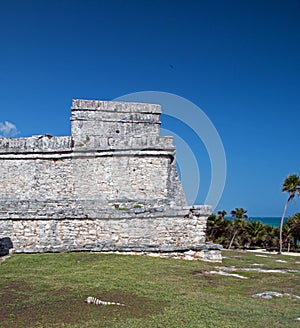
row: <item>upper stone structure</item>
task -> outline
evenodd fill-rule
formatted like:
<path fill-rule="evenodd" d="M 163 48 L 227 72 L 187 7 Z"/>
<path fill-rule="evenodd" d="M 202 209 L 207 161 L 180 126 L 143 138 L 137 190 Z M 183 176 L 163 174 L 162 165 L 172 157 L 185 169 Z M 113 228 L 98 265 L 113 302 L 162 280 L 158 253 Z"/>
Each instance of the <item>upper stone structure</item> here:
<path fill-rule="evenodd" d="M 127 148 L 133 148 L 139 146 L 162 146 L 162 141 L 167 146 L 172 147 L 171 142 L 164 142 L 169 139 L 159 137 L 160 122 L 161 106 L 149 104 L 99 101 L 73 100 L 72 107 L 72 115 L 71 119 L 72 129 L 72 135 L 76 148 L 108 148 L 112 147 Z"/>
<path fill-rule="evenodd" d="M 107 207 L 114 203 L 140 203 L 148 206 L 165 205 L 169 204 L 186 205 L 184 194 L 177 175 L 175 160 L 175 148 L 172 143 L 172 138 L 159 136 L 161 106 L 157 105 L 101 101 L 73 100 L 71 121 L 72 137 L 53 137 L 49 135 L 15 139 L 5 138 L 0 138 L 0 154 L 2 158 L 11 160 L 1 163 L 6 172 L 0 177 L 2 187 L 0 191 L 2 198 L 25 199 L 32 200 L 55 199 L 59 201 L 64 198 L 80 200 L 93 199 L 103 206 Z M 12 167 L 12 160 L 16 161 Z"/>
<path fill-rule="evenodd" d="M 178 251 L 196 249 L 206 249 L 205 238 L 205 225 L 207 216 L 212 212 L 209 206 L 188 207 L 176 169 L 175 148 L 170 137 L 159 137 L 161 107 L 155 104 L 131 103 L 90 100 L 73 100 L 71 123 L 72 137 L 55 137 L 48 135 L 12 139 L 0 137 L 0 238 L 10 237 L 17 251 L 99 250 Z"/>

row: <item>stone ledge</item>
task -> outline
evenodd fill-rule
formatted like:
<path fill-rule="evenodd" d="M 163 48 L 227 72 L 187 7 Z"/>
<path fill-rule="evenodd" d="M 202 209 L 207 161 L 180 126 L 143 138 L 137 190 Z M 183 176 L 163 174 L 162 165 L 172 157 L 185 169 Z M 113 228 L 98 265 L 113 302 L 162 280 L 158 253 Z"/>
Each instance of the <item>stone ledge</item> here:
<path fill-rule="evenodd" d="M 72 146 L 72 138 L 69 136 L 64 137 L 60 136 L 61 137 L 56 137 L 48 135 L 43 135 L 39 136 L 35 136 L 26 138 L 0 138 L 0 154 L 13 153 L 13 154 L 18 153 L 23 153 L 56 152 L 63 152 L 70 151 Z"/>
<path fill-rule="evenodd" d="M 198 252 L 199 251 L 222 251 L 222 246 L 217 244 L 207 243 L 196 246 L 191 245 L 182 247 L 183 246 L 175 246 L 145 245 L 141 245 L 139 246 L 132 244 L 117 245 L 113 243 L 107 243 L 104 245 L 88 244 L 84 246 L 78 246 L 74 245 L 66 246 L 52 246 L 48 245 L 46 246 L 32 247 L 18 248 L 14 249 L 14 253 L 27 253 L 50 252 L 83 252 L 87 251 L 98 252 L 142 252 L 165 253 L 171 253 L 173 252 L 182 253 L 190 251 Z"/>
<path fill-rule="evenodd" d="M 94 100 L 72 99 L 72 111 L 85 110 L 94 110 L 92 111 L 98 110 L 118 112 L 131 112 L 150 113 L 154 113 L 161 114 L 162 110 L 160 105 L 156 104 L 141 103 L 129 102 L 122 102 L 108 101 Z"/>
<path fill-rule="evenodd" d="M 141 247 L 137 248 L 136 246 L 128 247 L 128 245 L 125 247 L 78 247 L 71 247 L 68 249 L 61 247 L 54 247 L 32 248 L 14 249 L 13 252 L 16 253 L 24 253 L 65 252 L 88 252 L 108 254 L 131 255 L 147 256 L 163 258 L 169 258 L 185 260 L 199 260 L 211 262 L 222 262 L 222 253 L 221 255 L 222 246 L 216 244 L 207 243 L 198 246 L 184 247 L 147 247 L 143 248 Z"/>
<path fill-rule="evenodd" d="M 22 152 L 14 152 L 0 153 L 0 159 L 6 160 L 23 159 L 43 159 L 47 160 L 58 159 L 86 158 L 109 157 L 148 157 L 160 155 L 162 157 L 174 157 L 175 153 L 175 148 L 172 146 L 161 149 L 160 147 L 128 148 L 129 149 L 120 148 L 120 149 L 112 147 L 108 149 L 90 149 L 86 148 L 66 151 L 58 151 Z"/>
<path fill-rule="evenodd" d="M 68 220 L 72 219 L 77 220 L 111 220 L 134 219 L 138 218 L 142 220 L 150 218 L 178 218 L 188 217 L 190 214 L 199 218 L 208 216 L 211 212 L 211 207 L 206 205 L 200 206 L 195 210 L 191 209 L 187 206 L 173 208 L 166 206 L 148 208 L 114 209 L 101 209 L 96 207 L 92 209 L 93 204 L 89 205 L 79 201 L 77 205 L 69 204 L 64 207 L 54 201 L 46 202 L 28 202 L 26 207 L 26 202 L 7 202 L 0 201 L 0 206 L 6 205 L 6 211 L 0 211 L 0 220 L 31 220 L 35 221 L 44 220 Z M 15 210 L 12 208 L 17 208 L 20 210 Z M 24 207 L 20 209 L 23 203 Z"/>

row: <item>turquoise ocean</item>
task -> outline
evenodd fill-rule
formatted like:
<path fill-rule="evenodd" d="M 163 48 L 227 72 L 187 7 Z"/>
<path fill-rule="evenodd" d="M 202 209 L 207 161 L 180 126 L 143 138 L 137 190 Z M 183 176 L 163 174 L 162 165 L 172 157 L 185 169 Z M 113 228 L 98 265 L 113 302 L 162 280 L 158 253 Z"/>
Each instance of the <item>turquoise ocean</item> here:
<path fill-rule="evenodd" d="M 250 221 L 248 222 L 255 221 L 260 221 L 261 223 L 276 227 L 280 227 L 281 217 L 252 217 L 246 220 Z M 235 219 L 231 217 L 226 217 L 226 219 L 233 220 L 231 219 Z"/>
<path fill-rule="evenodd" d="M 250 219 L 253 221 L 259 221 L 263 223 L 271 226 L 278 227 L 280 226 L 281 218 L 282 217 L 254 217 Z"/>

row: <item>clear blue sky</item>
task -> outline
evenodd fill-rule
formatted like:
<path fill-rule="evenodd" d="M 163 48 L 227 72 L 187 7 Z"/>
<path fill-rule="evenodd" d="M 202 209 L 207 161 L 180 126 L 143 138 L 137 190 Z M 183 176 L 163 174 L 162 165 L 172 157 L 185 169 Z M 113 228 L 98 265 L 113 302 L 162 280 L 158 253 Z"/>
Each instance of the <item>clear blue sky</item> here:
<path fill-rule="evenodd" d="M 222 209 L 229 211 L 237 207 L 246 208 L 250 216 L 280 216 L 286 199 L 281 193 L 282 182 L 289 173 L 300 173 L 300 140 L 299 136 L 300 110 L 300 0 L 213 0 L 185 1 L 57 0 L 0 0 L 0 100 L 0 131 L 14 131 L 5 122 L 13 123 L 19 132 L 17 137 L 48 133 L 55 135 L 70 135 L 70 107 L 72 98 L 111 100 L 129 93 L 144 91 L 161 91 L 178 95 L 194 103 L 204 111 L 216 128 L 224 145 L 227 161 L 227 177 L 225 189 L 217 210 Z M 300 198 L 288 209 L 288 216 L 300 211 Z"/>

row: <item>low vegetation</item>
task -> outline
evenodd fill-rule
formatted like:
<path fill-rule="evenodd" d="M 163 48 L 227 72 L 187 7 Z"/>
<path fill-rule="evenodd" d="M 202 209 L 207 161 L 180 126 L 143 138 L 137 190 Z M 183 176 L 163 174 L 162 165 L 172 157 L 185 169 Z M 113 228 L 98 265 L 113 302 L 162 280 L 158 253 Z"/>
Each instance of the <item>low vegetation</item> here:
<path fill-rule="evenodd" d="M 206 237 L 208 241 L 220 244 L 225 248 L 265 248 L 269 250 L 280 250 L 280 229 L 248 218 L 246 214 L 248 212 L 241 208 L 237 208 L 231 212 L 232 220 L 225 218 L 227 211 L 220 211 L 216 214 L 212 214 L 208 219 L 207 224 Z M 281 250 L 289 251 L 291 250 L 296 251 L 299 249 L 300 233 L 300 213 L 297 213 L 283 224 L 282 233 L 282 246 Z"/>
<path fill-rule="evenodd" d="M 78 253 L 44 254 L 15 254 L 0 264 L 0 293 L 1 297 L 0 316 L 0 327 L 6 328 L 31 327 L 71 327 L 75 328 L 98 327 L 152 328 L 157 327 L 183 328 L 251 327 L 299 327 L 300 307 L 300 299 L 293 297 L 286 297 L 267 299 L 253 298 L 254 294 L 270 291 L 300 296 L 299 272 L 300 268 L 300 258 L 281 255 L 263 255 L 240 251 L 224 251 L 222 266 L 229 267 L 235 266 L 238 274 L 249 279 L 242 279 L 232 276 L 224 276 L 210 273 L 217 270 L 220 264 L 203 262 L 108 254 Z M 106 301 L 123 303 L 127 306 L 100 306 L 84 303 L 87 296 L 94 296 Z M 241 268 L 259 268 L 268 269 L 285 269 L 296 270 L 283 273 L 262 273 L 255 271 L 246 271 Z"/>
<path fill-rule="evenodd" d="M 208 218 L 206 236 L 208 241 L 218 243 L 229 249 L 233 246 L 236 248 L 263 247 L 269 249 L 277 249 L 280 255 L 284 249 L 290 251 L 291 247 L 296 251 L 299 245 L 300 239 L 300 213 L 296 214 L 285 222 L 285 216 L 288 205 L 291 200 L 294 199 L 296 194 L 300 197 L 300 177 L 296 174 L 289 174 L 283 183 L 281 191 L 288 194 L 283 211 L 279 228 L 262 224 L 261 222 L 248 219 L 247 210 L 240 208 L 231 211 L 229 215 L 236 220 L 231 221 L 225 219 L 227 212 L 224 210 L 212 215 Z"/>

